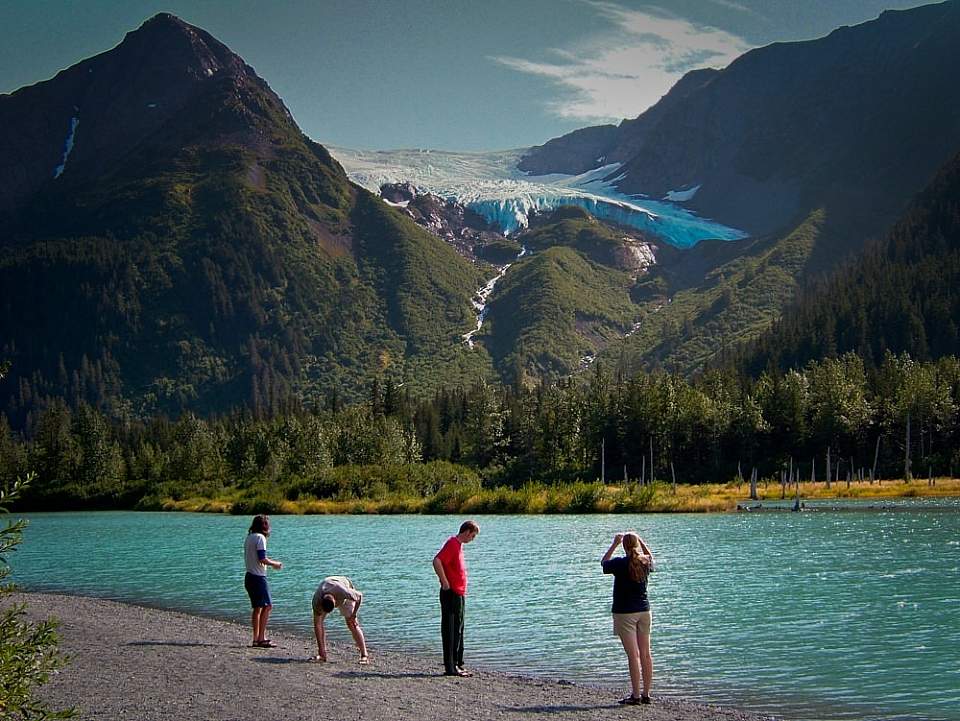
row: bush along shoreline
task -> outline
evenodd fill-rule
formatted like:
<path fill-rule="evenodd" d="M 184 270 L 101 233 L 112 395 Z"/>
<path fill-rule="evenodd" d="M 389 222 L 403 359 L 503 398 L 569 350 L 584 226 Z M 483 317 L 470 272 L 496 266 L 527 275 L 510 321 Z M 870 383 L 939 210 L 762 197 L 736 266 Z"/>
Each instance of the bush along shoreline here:
<path fill-rule="evenodd" d="M 377 490 L 363 497 L 344 490 L 326 497 L 319 497 L 312 492 L 316 485 L 302 482 L 291 483 L 286 490 L 237 489 L 214 497 L 188 496 L 179 498 L 152 496 L 143 499 L 135 506 L 135 510 L 223 513 L 246 515 L 259 513 L 309 515 L 314 514 L 507 514 L 708 513 L 747 510 L 794 510 L 795 504 L 804 503 L 803 510 L 811 510 L 832 500 L 875 500 L 880 501 L 899 498 L 960 496 L 960 479 L 941 478 L 909 482 L 898 480 L 841 482 L 832 484 L 803 482 L 785 490 L 781 482 L 768 479 L 758 482 L 756 497 L 751 497 L 749 483 L 671 485 L 660 481 L 643 484 L 636 482 L 602 483 L 598 481 L 555 484 L 530 483 L 518 488 L 503 486 L 483 487 L 477 478 L 444 482 L 429 494 L 419 495 L 394 490 L 379 480 Z M 358 477 L 383 474 L 384 468 L 354 468 Z"/>

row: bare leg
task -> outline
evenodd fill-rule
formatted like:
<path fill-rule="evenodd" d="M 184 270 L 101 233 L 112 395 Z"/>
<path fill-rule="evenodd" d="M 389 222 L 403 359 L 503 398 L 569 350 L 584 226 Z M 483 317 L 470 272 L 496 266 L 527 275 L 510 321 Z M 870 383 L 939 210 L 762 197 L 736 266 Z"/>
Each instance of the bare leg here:
<path fill-rule="evenodd" d="M 351 620 L 347 619 L 346 623 L 351 632 L 352 635 L 360 654 L 361 659 L 367 658 L 367 651 L 365 639 L 363 631 L 360 625 L 356 619 Z"/>
<path fill-rule="evenodd" d="M 636 698 L 640 698 L 641 677 L 640 650 L 638 646 L 636 635 L 625 635 L 620 638 L 628 659 L 632 690 L 632 695 Z"/>
<path fill-rule="evenodd" d="M 317 660 L 325 661 L 326 659 L 325 639 L 324 616 L 314 614 L 313 619 L 314 628 L 318 649 Z"/>
<path fill-rule="evenodd" d="M 639 658 L 642 671 L 643 693 L 644 696 L 649 696 L 652 683 L 653 673 L 653 663 L 650 642 L 650 635 L 646 634 L 640 634 L 639 631 L 637 640 L 639 652 Z"/>
<path fill-rule="evenodd" d="M 257 627 L 258 640 L 262 642 L 262 641 L 266 640 L 266 628 L 269 617 L 272 610 L 272 606 L 265 606 L 260 609 L 259 622 L 258 629 Z"/>
<path fill-rule="evenodd" d="M 255 644 L 261 641 L 263 639 L 259 636 L 260 630 L 260 618 L 263 607 L 256 607 L 252 609 L 251 622 L 253 633 L 253 643 Z"/>

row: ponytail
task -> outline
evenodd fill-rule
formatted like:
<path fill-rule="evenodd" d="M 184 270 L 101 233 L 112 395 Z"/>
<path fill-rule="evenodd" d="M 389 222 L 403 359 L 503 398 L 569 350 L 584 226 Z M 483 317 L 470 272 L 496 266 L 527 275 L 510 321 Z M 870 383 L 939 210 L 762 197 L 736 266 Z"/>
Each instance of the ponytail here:
<path fill-rule="evenodd" d="M 628 559 L 629 573 L 631 579 L 637 582 L 646 582 L 649 572 L 649 562 L 640 552 L 639 537 L 634 533 L 626 533 L 623 538 L 623 546 Z"/>

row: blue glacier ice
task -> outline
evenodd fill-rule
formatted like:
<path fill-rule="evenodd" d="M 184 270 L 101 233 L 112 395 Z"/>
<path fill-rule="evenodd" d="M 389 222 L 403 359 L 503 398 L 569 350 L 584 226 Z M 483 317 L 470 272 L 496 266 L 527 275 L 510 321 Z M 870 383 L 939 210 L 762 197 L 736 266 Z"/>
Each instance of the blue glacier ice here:
<path fill-rule="evenodd" d="M 420 190 L 466 205 L 508 234 L 527 227 L 531 213 L 547 211 L 565 205 L 577 205 L 598 217 L 650 233 L 677 247 L 688 248 L 705 239 L 737 240 L 748 236 L 745 232 L 699 216 L 678 204 L 692 198 L 700 186 L 671 191 L 662 201 L 620 193 L 607 178 L 615 176 L 619 169 L 617 164 L 605 165 L 579 175 L 554 174 L 541 176 L 527 176 L 516 166 L 526 149 L 474 153 L 415 149 L 409 150 L 369 151 L 330 147 L 330 151 L 354 182 L 376 193 L 382 184 L 409 181 Z"/>

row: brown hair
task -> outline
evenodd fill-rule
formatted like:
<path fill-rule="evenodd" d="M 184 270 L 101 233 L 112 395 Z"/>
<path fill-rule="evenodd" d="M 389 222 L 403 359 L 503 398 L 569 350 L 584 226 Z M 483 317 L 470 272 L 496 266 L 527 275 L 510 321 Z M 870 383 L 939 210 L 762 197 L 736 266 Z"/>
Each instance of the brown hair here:
<path fill-rule="evenodd" d="M 260 533 L 269 537 L 269 528 L 270 530 L 269 517 L 265 514 L 259 514 L 254 517 L 247 533 Z"/>
<path fill-rule="evenodd" d="M 479 533 L 479 525 L 472 520 L 467 520 L 460 525 L 459 533 L 472 532 Z"/>
<path fill-rule="evenodd" d="M 645 582 L 649 573 L 649 562 L 645 557 L 641 556 L 640 550 L 640 540 L 638 534 L 631 532 L 627 532 L 623 537 L 622 541 L 625 552 L 629 561 L 629 574 L 632 580 L 639 582 Z"/>

